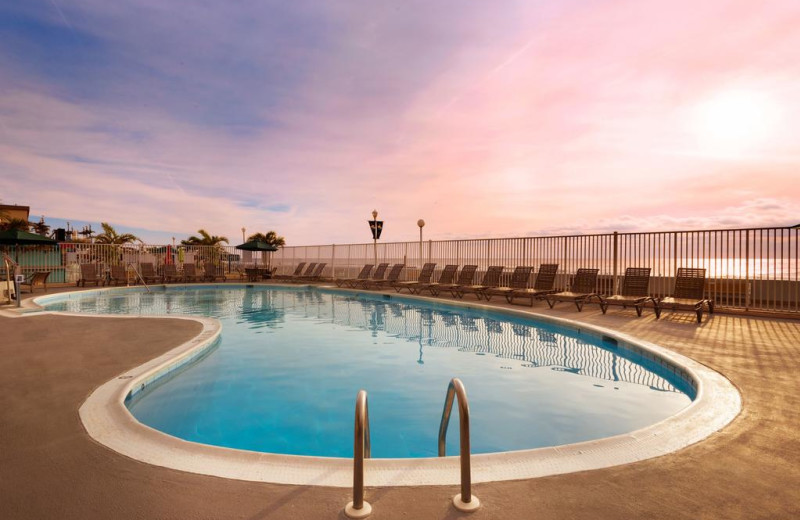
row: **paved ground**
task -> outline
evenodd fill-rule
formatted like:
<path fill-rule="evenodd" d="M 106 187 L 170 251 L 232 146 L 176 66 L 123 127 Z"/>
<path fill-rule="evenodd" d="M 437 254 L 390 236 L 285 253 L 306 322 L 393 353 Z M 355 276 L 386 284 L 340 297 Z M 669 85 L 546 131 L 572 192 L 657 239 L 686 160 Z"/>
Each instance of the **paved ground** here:
<path fill-rule="evenodd" d="M 605 317 L 593 306 L 579 313 L 564 303 L 552 311 L 540 302 L 534 311 L 577 319 L 626 332 L 671 348 L 718 370 L 732 380 L 743 395 L 743 412 L 731 425 L 705 441 L 672 454 L 626 466 L 539 479 L 474 485 L 474 491 L 485 506 L 471 515 L 457 513 L 449 503 L 458 486 L 367 489 L 367 499 L 373 506 L 373 519 L 545 519 L 702 518 L 715 519 L 800 518 L 800 322 L 717 315 L 698 327 L 690 314 L 667 314 L 656 322 L 650 313 L 637 319 L 634 312 L 612 308 Z M 95 443 L 83 430 L 77 411 L 83 401 L 99 384 L 195 335 L 201 326 L 181 320 L 116 319 L 52 316 L 0 319 L 0 519 L 104 519 L 115 518 L 211 519 L 216 518 L 289 519 L 344 518 L 341 510 L 350 497 L 350 490 L 251 483 L 195 475 L 148 465 L 125 458 Z"/>

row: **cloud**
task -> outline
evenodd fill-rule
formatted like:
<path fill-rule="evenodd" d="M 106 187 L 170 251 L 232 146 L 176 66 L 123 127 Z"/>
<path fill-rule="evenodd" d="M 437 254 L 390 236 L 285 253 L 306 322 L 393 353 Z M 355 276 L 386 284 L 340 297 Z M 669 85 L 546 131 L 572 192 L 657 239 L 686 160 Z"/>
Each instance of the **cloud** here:
<path fill-rule="evenodd" d="M 507 2 L 501 10 L 488 3 L 414 2 L 405 4 L 248 1 L 227 4 L 187 2 L 82 0 L 54 5 L 21 2 L 0 6 L 0 192 L 4 199 L 32 205 L 34 212 L 89 221 L 112 221 L 132 227 L 192 233 L 202 226 L 215 234 L 237 236 L 241 228 L 278 231 L 292 244 L 360 242 L 369 239 L 363 222 L 375 208 L 386 222 L 385 241 L 415 239 L 417 218 L 426 219 L 426 237 L 508 236 L 603 229 L 740 226 L 790 221 L 788 201 L 800 199 L 797 175 L 800 72 L 800 10 L 795 2 L 777 0 L 757 7 L 746 1 L 631 1 Z M 782 117 L 763 146 L 734 158 L 703 150 L 689 122 L 695 106 L 732 87 L 761 93 L 779 106 Z"/>

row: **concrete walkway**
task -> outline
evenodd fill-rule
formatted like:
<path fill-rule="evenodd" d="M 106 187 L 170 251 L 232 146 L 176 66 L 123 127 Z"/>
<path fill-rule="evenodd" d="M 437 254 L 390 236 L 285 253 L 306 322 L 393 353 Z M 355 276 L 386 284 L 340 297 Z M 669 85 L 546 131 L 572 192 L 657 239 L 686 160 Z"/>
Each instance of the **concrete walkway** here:
<path fill-rule="evenodd" d="M 458 513 L 449 503 L 458 486 L 407 488 L 366 488 L 374 519 L 481 519 L 764 518 L 798 518 L 800 510 L 800 322 L 716 315 L 698 327 L 691 314 L 668 314 L 657 322 L 649 311 L 639 319 L 632 310 L 613 308 L 604 317 L 593 304 L 580 313 L 565 303 L 552 310 L 538 302 L 533 311 L 579 320 L 622 331 L 667 347 L 702 362 L 729 377 L 743 395 L 743 412 L 731 425 L 705 441 L 672 454 L 625 466 L 540 479 L 474 485 L 474 491 L 484 506 L 472 515 Z M 132 461 L 93 442 L 84 431 L 76 411 L 93 389 L 122 372 L 154 357 L 199 333 L 200 325 L 182 320 L 108 319 L 43 315 L 21 318 L 0 318 L 0 517 L 12 519 L 205 518 L 290 519 L 344 518 L 341 510 L 350 497 L 350 490 L 250 483 L 184 473 Z"/>

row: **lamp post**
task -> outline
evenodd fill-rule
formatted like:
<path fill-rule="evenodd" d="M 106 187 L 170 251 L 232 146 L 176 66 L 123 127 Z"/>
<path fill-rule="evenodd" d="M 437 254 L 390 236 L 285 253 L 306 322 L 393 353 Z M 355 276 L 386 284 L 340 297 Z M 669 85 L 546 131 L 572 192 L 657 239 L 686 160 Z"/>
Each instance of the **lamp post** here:
<path fill-rule="evenodd" d="M 419 219 L 417 223 L 419 227 L 420 231 L 419 254 L 419 258 L 420 266 L 422 265 L 423 261 L 423 228 L 425 224 L 425 222 L 423 219 Z"/>
<path fill-rule="evenodd" d="M 377 247 L 377 239 L 379 239 L 381 234 L 383 225 L 383 221 L 378 221 L 377 218 L 378 214 L 377 210 L 373 210 L 372 214 L 373 220 L 368 222 L 372 233 L 374 244 L 374 262 L 376 266 L 378 262 Z"/>
<path fill-rule="evenodd" d="M 245 236 L 246 228 L 244 227 L 241 228 L 242 234 L 242 241 L 243 243 L 247 240 L 245 240 Z"/>

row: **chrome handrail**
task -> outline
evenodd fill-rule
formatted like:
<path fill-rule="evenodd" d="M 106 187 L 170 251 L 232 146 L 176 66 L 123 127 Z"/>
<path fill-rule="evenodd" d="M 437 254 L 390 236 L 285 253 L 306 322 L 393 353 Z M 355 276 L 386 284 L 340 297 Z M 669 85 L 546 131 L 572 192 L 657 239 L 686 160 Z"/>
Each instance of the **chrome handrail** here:
<path fill-rule="evenodd" d="M 151 292 L 149 287 L 136 268 L 132 263 L 128 263 L 128 267 L 130 267 L 134 272 L 143 285 L 146 289 L 149 294 Z"/>
<path fill-rule="evenodd" d="M 371 505 L 364 500 L 364 459 L 371 457 L 369 421 L 367 392 L 363 389 L 358 392 L 356 400 L 354 434 L 354 465 L 353 488 L 353 501 L 346 505 L 344 511 L 349 518 L 363 518 L 371 514 Z"/>
<path fill-rule="evenodd" d="M 470 444 L 469 421 L 469 406 L 465 388 L 459 378 L 453 378 L 449 383 L 440 425 L 438 443 L 438 455 L 443 458 L 446 454 L 446 436 L 454 399 L 457 397 L 459 409 L 460 443 L 461 493 L 452 498 L 454 505 L 459 511 L 470 512 L 477 510 L 480 506 L 480 500 L 471 494 Z"/>

